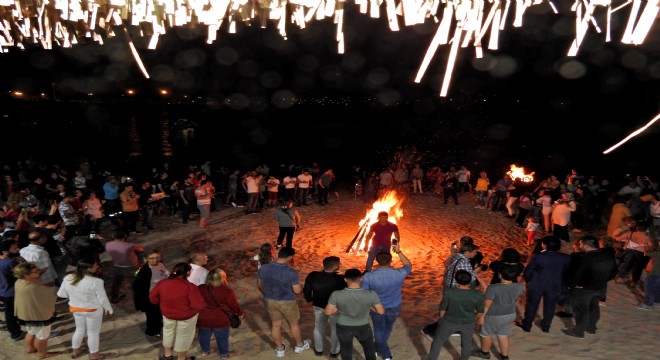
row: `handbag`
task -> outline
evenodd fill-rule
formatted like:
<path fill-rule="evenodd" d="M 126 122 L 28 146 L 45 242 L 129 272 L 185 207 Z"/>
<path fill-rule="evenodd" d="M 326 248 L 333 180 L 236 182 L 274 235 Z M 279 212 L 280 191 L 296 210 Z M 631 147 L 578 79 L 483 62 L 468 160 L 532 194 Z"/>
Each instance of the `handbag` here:
<path fill-rule="evenodd" d="M 209 287 L 207 287 L 208 292 L 216 306 L 219 308 L 229 317 L 231 328 L 238 328 L 241 324 L 241 317 L 236 314 L 231 314 L 218 304 L 213 295 L 211 292 Z"/>

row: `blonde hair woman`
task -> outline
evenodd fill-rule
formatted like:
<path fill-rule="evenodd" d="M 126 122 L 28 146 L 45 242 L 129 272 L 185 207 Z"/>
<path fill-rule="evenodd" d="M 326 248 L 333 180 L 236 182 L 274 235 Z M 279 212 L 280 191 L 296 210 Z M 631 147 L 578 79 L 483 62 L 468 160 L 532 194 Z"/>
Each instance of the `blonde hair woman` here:
<path fill-rule="evenodd" d="M 199 330 L 199 334 L 198 338 L 202 352 L 202 356 L 210 355 L 211 349 L 210 340 L 212 334 L 215 335 L 218 351 L 220 358 L 229 358 L 229 342 L 230 316 L 234 314 L 239 315 L 242 319 L 243 313 L 238 302 L 234 291 L 228 287 L 227 274 L 222 270 L 218 268 L 213 270 L 209 273 L 205 284 L 199 285 L 200 293 L 204 298 L 206 305 L 204 309 L 200 311 L 197 326 Z"/>
<path fill-rule="evenodd" d="M 73 358 L 79 357 L 82 353 L 81 344 L 86 335 L 90 360 L 111 358 L 113 354 L 108 353 L 104 354 L 99 352 L 100 334 L 103 317 L 112 317 L 113 311 L 104 288 L 104 281 L 94 275 L 99 269 L 99 263 L 93 259 L 84 259 L 78 261 L 75 272 L 65 277 L 57 294 L 60 298 L 68 298 L 69 310 L 73 315 L 75 323 L 75 331 L 72 337 Z"/>

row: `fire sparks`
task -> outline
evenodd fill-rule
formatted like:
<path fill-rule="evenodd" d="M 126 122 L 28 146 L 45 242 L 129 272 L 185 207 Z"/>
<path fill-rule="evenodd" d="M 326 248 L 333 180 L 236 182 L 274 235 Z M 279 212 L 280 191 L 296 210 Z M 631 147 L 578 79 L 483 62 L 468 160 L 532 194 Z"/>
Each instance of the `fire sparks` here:
<path fill-rule="evenodd" d="M 345 53 L 344 19 L 346 0 L 262 0 L 256 1 L 238 0 L 204 1 L 162 0 L 99 0 L 95 1 L 63 0 L 42 1 L 0 0 L 0 53 L 7 52 L 8 46 L 24 49 L 27 44 L 38 44 L 45 49 L 51 49 L 54 45 L 71 48 L 86 38 L 103 45 L 104 38 L 115 37 L 115 28 L 121 28 L 136 63 L 147 79 L 149 74 L 132 42 L 126 26 L 139 27 L 141 35 L 150 38 L 148 49 L 155 49 L 161 36 L 174 27 L 189 25 L 207 26 L 207 44 L 215 41 L 221 28 L 235 34 L 238 21 L 250 27 L 253 22 L 264 28 L 271 22 L 275 24 L 281 36 L 286 39 L 286 20 L 303 30 L 310 21 L 332 18 L 336 26 L 337 51 L 341 54 Z M 537 5 L 550 6 L 556 15 L 557 9 L 551 0 L 394 0 L 353 0 L 361 13 L 378 19 L 383 11 L 391 31 L 400 31 L 400 25 L 413 26 L 431 20 L 439 24 L 414 81 L 420 82 L 440 46 L 452 43 L 439 96 L 447 95 L 459 48 L 473 47 L 477 58 L 483 57 L 482 38 L 489 33 L 488 50 L 498 50 L 499 31 L 503 31 L 513 2 L 513 27 L 523 27 L 523 14 L 529 7 Z M 647 1 L 640 14 L 642 0 L 630 0 L 613 9 L 611 0 L 584 0 L 575 2 L 572 8 L 576 18 L 576 33 L 567 55 L 575 57 L 590 26 L 601 34 L 601 28 L 593 14 L 601 9 L 606 11 L 606 42 L 610 41 L 610 23 L 612 14 L 627 6 L 631 6 L 626 29 L 621 39 L 621 43 L 639 45 L 643 43 L 660 11 L 660 1 Z"/>
<path fill-rule="evenodd" d="M 405 199 L 395 191 L 392 190 L 387 192 L 377 200 L 367 212 L 365 217 L 359 222 L 359 229 L 353 241 L 349 246 L 347 252 L 353 251 L 354 254 L 358 254 L 362 250 L 367 250 L 371 244 L 365 244 L 365 236 L 369 231 L 369 227 L 378 221 L 378 213 L 383 211 L 388 213 L 389 215 L 388 221 L 396 224 L 403 215 L 401 207 Z"/>
<path fill-rule="evenodd" d="M 525 169 L 522 167 L 518 167 L 514 164 L 513 163 L 510 167 L 510 171 L 506 172 L 508 173 L 506 174 L 510 176 L 512 180 L 516 178 L 520 178 L 522 182 L 532 182 L 534 179 L 533 174 L 534 176 L 535 172 L 532 172 L 528 174 L 525 173 Z"/>

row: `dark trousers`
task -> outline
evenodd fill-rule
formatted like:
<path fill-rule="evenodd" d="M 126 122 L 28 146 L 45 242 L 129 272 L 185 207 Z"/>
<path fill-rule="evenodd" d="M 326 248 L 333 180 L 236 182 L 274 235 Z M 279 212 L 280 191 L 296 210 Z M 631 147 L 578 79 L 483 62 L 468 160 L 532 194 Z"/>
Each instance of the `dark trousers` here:
<path fill-rule="evenodd" d="M 318 203 L 322 205 L 327 204 L 328 204 L 328 195 L 329 191 L 328 187 L 320 187 L 319 185 L 318 191 L 319 189 L 319 194 Z"/>
<path fill-rule="evenodd" d="M 515 222 L 522 227 L 529 213 L 529 209 L 523 209 L 525 208 L 518 207 L 518 215 Z"/>
<path fill-rule="evenodd" d="M 162 314 L 160 310 L 160 305 L 148 303 L 146 307 L 145 313 L 147 321 L 146 322 L 147 327 L 145 333 L 149 336 L 154 336 L 160 334 L 163 326 Z"/>
<path fill-rule="evenodd" d="M 570 296 L 570 300 L 573 310 L 576 323 L 574 333 L 581 335 L 583 335 L 585 331 L 594 332 L 597 330 L 596 325 L 600 317 L 600 312 L 599 299 L 602 294 L 600 290 L 590 290 L 582 288 L 575 288 L 571 290 Z"/>
<path fill-rule="evenodd" d="M 14 303 L 15 297 L 0 297 L 0 301 L 1 301 L 5 304 L 5 308 L 4 312 L 5 316 L 5 322 L 7 327 L 7 331 L 11 334 L 11 338 L 18 338 L 21 334 L 21 330 L 20 326 L 18 322 L 18 318 L 14 314 Z"/>
<path fill-rule="evenodd" d="M 253 193 L 247 193 L 247 209 L 246 209 L 248 213 L 251 213 L 256 211 L 259 199 L 259 194 L 260 193 L 257 192 Z"/>
<path fill-rule="evenodd" d="M 295 201 L 295 188 L 287 188 L 286 190 L 285 188 L 286 200 L 290 200 Z"/>
<path fill-rule="evenodd" d="M 190 218 L 191 208 L 191 204 L 189 203 L 181 203 L 180 206 L 182 210 L 182 220 L 183 224 L 187 224 Z"/>
<path fill-rule="evenodd" d="M 297 205 L 299 206 L 303 205 L 307 205 L 306 200 L 309 190 L 308 188 L 298 188 L 298 194 Z"/>
<path fill-rule="evenodd" d="M 558 238 L 565 241 L 569 241 L 569 237 L 568 226 L 563 226 L 555 224 L 553 226 L 553 235 Z"/>
<path fill-rule="evenodd" d="M 338 338 L 340 345 L 341 360 L 352 360 L 353 346 L 353 338 L 356 338 L 363 348 L 365 360 L 376 360 L 374 341 L 372 330 L 369 324 L 358 326 L 346 326 L 338 324 L 336 325 Z"/>
<path fill-rule="evenodd" d="M 623 261 L 621 265 L 617 276 L 620 278 L 624 278 L 627 276 L 628 272 L 632 272 L 632 281 L 637 282 L 640 280 L 642 272 L 648 261 L 649 260 L 645 260 L 645 256 L 642 252 L 630 249 L 626 249 L 624 254 Z"/>
<path fill-rule="evenodd" d="M 121 267 L 113 266 L 113 281 L 112 281 L 110 297 L 113 301 L 117 300 L 120 294 L 119 292 L 122 284 L 125 279 L 132 279 L 134 273 L 136 269 L 131 267 Z"/>
<path fill-rule="evenodd" d="M 450 197 L 452 198 L 455 204 L 458 204 L 458 200 L 456 190 L 453 188 L 449 189 L 443 189 L 443 191 L 444 203 L 447 204 Z"/>
<path fill-rule="evenodd" d="M 277 245 L 282 245 L 282 243 L 286 235 L 286 247 L 288 247 L 292 248 L 292 240 L 295 232 L 295 228 L 293 227 L 279 227 L 279 232 L 280 230 L 277 240 Z"/>
<path fill-rule="evenodd" d="M 131 232 L 135 232 L 138 218 L 138 211 L 134 211 L 130 212 L 123 212 L 122 215 L 123 224 L 124 230 L 127 234 Z"/>
<path fill-rule="evenodd" d="M 554 317 L 556 305 L 560 297 L 561 291 L 555 291 L 531 289 L 527 288 L 524 319 L 522 328 L 527 330 L 531 329 L 533 321 L 536 315 L 541 299 L 543 299 L 544 306 L 543 309 L 543 318 L 541 321 L 541 329 L 548 330 Z"/>
<path fill-rule="evenodd" d="M 438 324 L 429 353 L 428 360 L 437 360 L 444 345 L 453 333 L 459 332 L 461 337 L 461 360 L 468 360 L 471 355 L 473 344 L 472 335 L 474 331 L 474 323 L 462 324 L 454 324 L 443 319 L 440 319 Z"/>

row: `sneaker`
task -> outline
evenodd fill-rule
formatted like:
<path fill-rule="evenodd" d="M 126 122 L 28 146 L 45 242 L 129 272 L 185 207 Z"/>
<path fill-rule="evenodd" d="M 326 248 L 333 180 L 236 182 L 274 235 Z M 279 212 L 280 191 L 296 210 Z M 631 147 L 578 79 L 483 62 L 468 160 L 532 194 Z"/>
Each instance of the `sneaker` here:
<path fill-rule="evenodd" d="M 421 332 L 424 337 L 430 341 L 433 341 L 433 337 L 431 335 L 424 331 L 424 329 L 421 329 Z"/>
<path fill-rule="evenodd" d="M 286 351 L 286 345 L 282 344 L 282 348 L 276 349 L 275 348 L 276 354 L 276 355 L 278 358 L 282 358 L 285 357 Z"/>
<path fill-rule="evenodd" d="M 585 338 L 584 334 L 580 334 L 573 331 L 565 330 L 567 329 L 562 329 L 561 331 L 566 335 L 580 339 L 584 339 Z"/>
<path fill-rule="evenodd" d="M 17 336 L 11 336 L 11 341 L 15 342 L 22 341 L 25 337 L 27 333 L 25 331 L 21 331 L 21 333 Z"/>
<path fill-rule="evenodd" d="M 643 303 L 639 303 L 641 304 L 636 305 L 636 308 L 641 310 L 650 311 L 654 308 L 653 307 Z"/>
<path fill-rule="evenodd" d="M 474 357 L 485 359 L 490 359 L 490 353 L 485 353 L 483 352 L 479 349 L 477 349 L 472 352 L 471 356 Z"/>
<path fill-rule="evenodd" d="M 297 353 L 302 353 L 304 350 L 309 349 L 310 349 L 310 340 L 304 340 L 302 346 L 297 346 L 297 344 L 294 348 L 294 352 Z"/>

